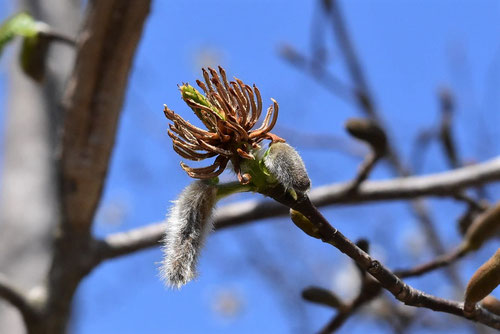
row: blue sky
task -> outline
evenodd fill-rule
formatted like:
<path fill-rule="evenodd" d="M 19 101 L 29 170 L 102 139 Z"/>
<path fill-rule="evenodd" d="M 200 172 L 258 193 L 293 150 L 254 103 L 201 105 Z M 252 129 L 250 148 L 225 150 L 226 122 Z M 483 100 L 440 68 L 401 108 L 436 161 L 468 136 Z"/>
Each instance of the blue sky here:
<path fill-rule="evenodd" d="M 277 50 L 285 43 L 308 55 L 311 49 L 311 25 L 319 6 L 315 1 L 155 1 L 135 59 L 104 196 L 95 223 L 95 234 L 101 236 L 162 220 L 172 199 L 191 181 L 178 165 L 180 159 L 172 151 L 162 107 L 163 103 L 187 118 L 194 119 L 181 100 L 176 85 L 182 82 L 192 83 L 201 76 L 200 66 L 220 63 L 231 76 L 235 75 L 247 83 L 256 83 L 268 104 L 272 96 L 281 104 L 276 134 L 281 134 L 302 153 L 314 186 L 346 180 L 353 176 L 360 159 L 323 147 L 334 139 L 350 140 L 343 130 L 343 123 L 349 117 L 361 115 L 357 107 L 338 98 L 281 59 Z M 314 284 L 332 288 L 348 297 L 350 287 L 341 274 L 349 269 L 350 262 L 335 250 L 307 237 L 283 217 L 216 233 L 208 240 L 200 265 L 200 277 L 179 291 L 167 291 L 158 279 L 156 263 L 161 260 L 161 251 L 156 248 L 103 264 L 85 279 L 78 292 L 73 330 L 77 333 L 267 333 L 311 332 L 319 329 L 334 312 L 300 301 L 300 288 Z M 448 87 L 456 97 L 457 110 L 454 128 L 462 157 L 468 160 L 484 160 L 499 154 L 499 139 L 500 4 L 496 1 L 395 1 L 356 0 L 341 2 L 351 35 L 379 109 L 405 163 L 409 163 L 414 140 L 421 130 L 436 124 L 439 118 L 438 89 Z M 404 202 L 328 208 L 322 210 L 335 226 L 353 240 L 364 236 L 372 242 L 375 254 L 391 267 L 418 262 L 430 256 L 425 240 L 420 240 L 418 226 Z M 450 248 L 460 240 L 454 224 L 464 206 L 449 200 L 430 200 L 430 206 L 445 244 Z M 315 35 L 327 46 L 331 71 L 349 84 L 349 78 L 327 21 L 322 21 L 323 33 Z M 417 287 L 444 297 L 452 296 L 443 275 L 435 272 L 424 279 L 408 281 Z M 419 173 L 437 172 L 448 168 L 438 145 L 431 145 Z M 364 325 L 350 319 L 343 329 L 343 333 L 365 333 L 368 325 L 373 331 L 388 332 L 389 328 L 368 317 Z M 495 245 L 490 245 L 461 264 L 464 282 L 480 262 L 488 258 Z M 0 63 L 0 101 L 5 106 L 5 87 L 8 62 L 3 59 Z M 386 178 L 392 176 L 383 162 L 376 169 L 371 178 Z M 0 4 L 2 19 L 13 7 L 4 0 Z M 307 134 L 315 134 L 320 140 L 312 145 L 303 143 Z M 488 190 L 491 200 L 498 198 L 498 186 Z M 268 279 L 270 268 L 286 275 Z M 240 195 L 229 200 L 260 197 Z M 432 332 L 417 326 L 415 332 Z M 6 108 L 0 108 L 3 120 Z"/>

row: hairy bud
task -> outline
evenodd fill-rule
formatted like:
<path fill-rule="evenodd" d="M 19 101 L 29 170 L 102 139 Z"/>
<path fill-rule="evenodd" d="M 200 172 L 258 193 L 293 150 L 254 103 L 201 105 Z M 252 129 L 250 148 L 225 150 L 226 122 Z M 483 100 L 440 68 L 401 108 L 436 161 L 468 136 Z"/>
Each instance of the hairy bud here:
<path fill-rule="evenodd" d="M 466 288 L 465 297 L 465 304 L 470 307 L 481 300 L 493 291 L 500 283 L 500 249 L 498 249 L 495 254 L 476 271 L 471 278 Z"/>
<path fill-rule="evenodd" d="M 199 255 L 205 239 L 208 234 L 213 229 L 212 212 L 216 202 L 217 189 L 214 185 L 210 184 L 205 181 L 196 181 L 184 189 L 170 210 L 167 221 L 167 229 L 163 241 L 164 258 L 161 265 L 160 272 L 162 278 L 168 286 L 179 288 L 191 280 L 196 276 L 196 266 Z"/>
<path fill-rule="evenodd" d="M 387 146 L 387 138 L 385 132 L 374 122 L 368 119 L 360 118 L 349 118 L 345 124 L 346 130 L 354 137 L 363 141 L 367 142 L 372 148 L 376 152 L 380 155 L 384 154 L 386 150 Z"/>
<path fill-rule="evenodd" d="M 304 193 L 309 190 L 311 183 L 302 159 L 295 149 L 286 143 L 277 142 L 270 145 L 270 147 L 264 158 L 264 165 L 271 173 L 282 185 L 287 191 L 292 190 L 297 193 Z"/>
<path fill-rule="evenodd" d="M 466 232 L 464 239 L 464 247 L 469 248 L 467 249 L 475 250 L 481 247 L 483 243 L 496 236 L 497 236 L 500 229 L 500 202 L 497 202 L 494 206 L 478 216 L 473 222 Z"/>

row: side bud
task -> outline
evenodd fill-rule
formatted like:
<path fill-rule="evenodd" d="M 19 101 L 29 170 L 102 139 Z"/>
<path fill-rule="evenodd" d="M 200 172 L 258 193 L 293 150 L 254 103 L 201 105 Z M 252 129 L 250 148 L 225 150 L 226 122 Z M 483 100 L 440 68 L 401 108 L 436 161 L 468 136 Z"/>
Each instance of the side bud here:
<path fill-rule="evenodd" d="M 196 276 L 196 267 L 198 258 L 205 239 L 213 227 L 212 214 L 216 201 L 217 189 L 215 185 L 200 180 L 192 183 L 184 189 L 175 202 L 168 215 L 167 224 L 167 228 L 163 241 L 163 247 L 164 257 L 160 269 L 161 278 L 165 281 L 166 285 L 179 288 L 191 280 Z"/>
<path fill-rule="evenodd" d="M 495 205 L 478 216 L 473 222 L 467 230 L 465 234 L 463 243 L 465 248 L 472 250 L 476 250 L 480 248 L 485 242 L 497 236 L 500 229 L 500 201 L 495 204 Z"/>
<path fill-rule="evenodd" d="M 381 156 L 385 154 L 387 147 L 387 138 L 385 132 L 373 121 L 368 119 L 360 118 L 351 118 L 346 121 L 345 126 L 346 130 L 354 137 L 363 141 L 369 144 L 376 153 Z"/>
<path fill-rule="evenodd" d="M 471 278 L 466 288 L 465 297 L 465 308 L 469 310 L 473 309 L 474 305 L 493 291 L 500 283 L 500 249 L 498 249 L 494 255 L 486 262 L 478 268 Z"/>
<path fill-rule="evenodd" d="M 269 171 L 287 191 L 292 191 L 292 193 L 304 193 L 309 190 L 311 183 L 302 159 L 295 149 L 286 143 L 278 142 L 271 144 L 264 158 L 264 165 Z"/>

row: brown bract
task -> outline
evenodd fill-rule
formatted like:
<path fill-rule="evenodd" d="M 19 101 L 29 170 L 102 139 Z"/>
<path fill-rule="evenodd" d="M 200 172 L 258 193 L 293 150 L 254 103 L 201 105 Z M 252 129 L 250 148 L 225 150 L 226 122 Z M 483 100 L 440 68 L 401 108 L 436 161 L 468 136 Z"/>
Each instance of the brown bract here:
<path fill-rule="evenodd" d="M 245 184 L 250 181 L 250 176 L 246 174 L 242 175 L 240 166 L 241 159 L 255 159 L 252 150 L 259 148 L 259 143 L 266 138 L 274 142 L 284 142 L 283 139 L 269 132 L 275 126 L 278 115 L 278 103 L 272 98 L 273 104 L 268 108 L 264 120 L 259 128 L 252 130 L 262 113 L 262 101 L 260 92 L 256 86 L 250 87 L 237 78 L 233 81 L 228 82 L 224 69 L 219 66 L 219 74 L 213 68 L 203 69 L 204 83 L 197 80 L 198 86 L 204 91 L 206 101 L 197 101 L 182 93 L 182 98 L 195 112 L 207 128 L 207 131 L 193 125 L 165 106 L 164 111 L 167 118 L 173 122 L 169 127 L 168 134 L 173 142 L 173 149 L 182 157 L 189 160 L 198 161 L 216 156 L 215 161 L 209 166 L 201 168 L 192 168 L 181 162 L 181 166 L 192 178 L 205 179 L 212 178 L 221 174 L 230 160 L 241 183 Z"/>

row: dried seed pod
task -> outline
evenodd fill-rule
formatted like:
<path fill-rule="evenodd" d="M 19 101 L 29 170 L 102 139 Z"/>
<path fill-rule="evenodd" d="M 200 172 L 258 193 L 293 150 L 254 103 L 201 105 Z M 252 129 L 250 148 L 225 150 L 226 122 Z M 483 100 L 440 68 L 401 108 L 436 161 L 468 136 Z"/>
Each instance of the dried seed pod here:
<path fill-rule="evenodd" d="M 311 183 L 302 159 L 295 149 L 286 143 L 277 142 L 270 145 L 268 151 L 264 157 L 264 162 L 265 166 L 271 173 L 282 185 L 287 191 L 292 190 L 298 193 L 304 193 L 309 190 Z"/>
<path fill-rule="evenodd" d="M 290 216 L 293 223 L 304 232 L 310 236 L 319 239 L 321 238 L 319 231 L 316 226 L 311 223 L 310 220 L 301 213 L 300 212 L 293 209 L 290 209 Z"/>
<path fill-rule="evenodd" d="M 217 190 L 216 186 L 205 181 L 195 181 L 183 190 L 179 197 L 175 202 L 169 213 L 167 221 L 167 228 L 163 241 L 164 258 L 161 265 L 160 272 L 162 278 L 168 286 L 179 288 L 191 280 L 196 276 L 196 266 L 199 255 L 205 239 L 213 227 L 212 216 L 212 212 L 216 202 L 216 198 Z"/>
<path fill-rule="evenodd" d="M 345 124 L 345 128 L 350 134 L 356 138 L 361 140 L 367 142 L 377 154 L 381 155 L 385 154 L 387 146 L 387 138 L 385 132 L 373 121 L 368 119 L 360 118 L 349 118 Z"/>
<path fill-rule="evenodd" d="M 481 247 L 483 243 L 492 238 L 498 235 L 500 228 L 500 201 L 493 206 L 489 209 L 477 217 L 468 229 L 465 235 L 464 240 L 464 246 L 471 250 L 475 250 Z"/>
<path fill-rule="evenodd" d="M 466 288 L 465 297 L 465 308 L 473 308 L 473 305 L 481 300 L 493 291 L 500 283 L 500 247 L 491 258 L 477 269 L 471 278 Z"/>

